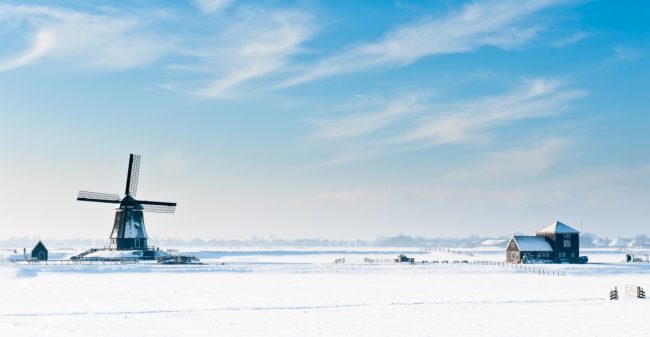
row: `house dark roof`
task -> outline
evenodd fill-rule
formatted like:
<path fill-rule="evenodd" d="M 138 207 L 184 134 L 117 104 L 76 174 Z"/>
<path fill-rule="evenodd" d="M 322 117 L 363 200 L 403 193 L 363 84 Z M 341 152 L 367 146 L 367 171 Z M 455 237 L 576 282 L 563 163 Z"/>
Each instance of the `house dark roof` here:
<path fill-rule="evenodd" d="M 39 241 L 32 250 L 32 251 L 38 248 L 40 248 L 46 250 L 47 250 L 47 249 L 41 241 Z"/>
<path fill-rule="evenodd" d="M 533 251 L 552 252 L 553 250 L 546 238 L 537 236 L 513 236 L 513 238 L 520 251 Z"/>
<path fill-rule="evenodd" d="M 549 225 L 537 231 L 536 233 L 578 233 L 580 232 L 576 230 L 569 226 L 558 221 L 555 221 Z"/>

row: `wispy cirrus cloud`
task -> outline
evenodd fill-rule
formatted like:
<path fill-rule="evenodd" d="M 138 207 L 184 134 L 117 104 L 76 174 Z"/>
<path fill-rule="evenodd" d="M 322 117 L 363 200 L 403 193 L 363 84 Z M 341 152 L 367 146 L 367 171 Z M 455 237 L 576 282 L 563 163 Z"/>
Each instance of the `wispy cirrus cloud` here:
<path fill-rule="evenodd" d="M 12 5 L 0 5 L 0 25 L 16 29 L 20 33 L 27 30 L 25 50 L 14 55 L 0 57 L 0 72 L 20 68 L 41 60 L 50 59 L 66 63 L 76 67 L 111 69 L 127 69 L 150 64 L 170 51 L 171 45 L 157 35 L 148 30 L 148 21 L 136 15 L 112 10 L 99 10 L 92 13 L 44 6 Z"/>
<path fill-rule="evenodd" d="M 525 45 L 545 29 L 548 19 L 540 15 L 543 11 L 563 4 L 561 0 L 503 1 L 476 1 L 432 18 L 426 15 L 412 23 L 403 24 L 388 30 L 380 40 L 358 44 L 342 52 L 332 52 L 323 57 L 312 53 L 309 61 L 299 58 L 305 51 L 305 44 L 319 32 L 318 15 L 297 8 L 289 9 L 272 6 L 265 7 L 236 3 L 231 0 L 195 0 L 190 2 L 204 14 L 191 19 L 181 12 L 166 11 L 164 7 L 147 7 L 131 4 L 118 7 L 19 5 L 0 5 L 0 29 L 6 28 L 4 33 L 13 32 L 22 39 L 22 50 L 11 51 L 4 50 L 0 56 L 0 71 L 7 71 L 46 61 L 52 61 L 72 67 L 117 70 L 145 67 L 157 62 L 163 64 L 168 79 L 158 87 L 205 98 L 229 98 L 291 86 L 325 77 L 377 68 L 400 67 L 433 55 L 470 52 L 488 46 L 507 50 Z M 367 128 L 379 127 L 394 116 L 388 110 L 385 117 L 355 121 L 350 119 L 350 125 L 364 123 Z M 189 29 L 196 21 L 201 22 L 201 30 Z M 585 38 L 579 33 L 565 43 Z M 179 29 L 168 29 L 171 22 Z"/>
<path fill-rule="evenodd" d="M 388 104 L 385 111 L 380 109 L 374 114 L 363 113 L 329 121 L 321 121 L 313 134 L 327 141 L 340 150 L 338 154 L 315 165 L 316 167 L 337 165 L 384 155 L 404 152 L 444 145 L 473 142 L 477 140 L 491 140 L 500 128 L 504 128 L 523 120 L 559 116 L 570 107 L 573 102 L 585 96 L 585 91 L 573 88 L 563 81 L 547 79 L 526 79 L 510 91 L 497 95 L 481 97 L 462 101 L 442 104 L 429 101 L 421 101 L 417 103 L 400 98 Z M 365 126 L 365 121 L 375 122 Z"/>
<path fill-rule="evenodd" d="M 569 36 L 563 37 L 558 39 L 550 45 L 554 47 L 561 48 L 574 44 L 587 38 L 593 35 L 593 33 L 583 32 L 585 31 L 579 31 Z"/>
<path fill-rule="evenodd" d="M 199 63 L 203 65 L 201 75 L 213 78 L 190 92 L 196 95 L 206 97 L 226 97 L 234 95 L 233 89 L 241 89 L 241 86 L 259 78 L 271 76 L 284 70 L 288 63 L 290 58 L 301 51 L 301 44 L 310 38 L 315 31 L 312 16 L 299 11 L 285 10 L 268 11 L 258 9 L 246 11 L 235 19 L 237 23 L 232 25 L 225 33 L 214 38 L 206 47 L 200 48 L 199 52 L 195 54 Z"/>
<path fill-rule="evenodd" d="M 145 9 L 137 8 L 125 10 L 109 7 L 74 9 L 54 6 L 0 5 L 0 27 L 24 38 L 24 49 L 13 54 L 0 55 L 0 71 L 8 71 L 49 60 L 73 67 L 90 68 L 105 70 L 119 70 L 143 67 L 169 56 L 175 56 L 177 61 L 165 65 L 174 72 L 174 83 L 160 86 L 203 97 L 230 97 L 245 84 L 257 79 L 274 75 L 286 67 L 290 58 L 301 51 L 301 44 L 310 38 L 316 30 L 312 15 L 298 10 L 266 9 L 251 6 L 239 8 L 232 13 L 214 20 L 206 18 L 205 30 L 200 33 L 189 33 L 182 30 L 170 35 L 164 21 L 175 15 L 162 9 Z M 204 13 L 211 14 L 228 7 L 232 1 L 212 1 L 203 0 L 193 3 Z"/>
<path fill-rule="evenodd" d="M 410 64 L 428 56 L 444 54 L 470 52 L 482 47 L 490 46 L 508 50 L 521 46 L 536 36 L 544 27 L 541 20 L 530 20 L 537 14 L 544 10 L 563 3 L 563 1 L 550 0 L 512 1 L 497 1 L 475 2 L 465 5 L 462 9 L 441 17 L 430 19 L 423 19 L 413 24 L 406 24 L 393 29 L 377 42 L 359 45 L 347 51 L 324 58 L 304 72 L 284 82 L 283 87 L 291 86 L 325 77 L 382 67 L 396 67 Z"/>
<path fill-rule="evenodd" d="M 206 14 L 212 14 L 224 10 L 232 4 L 235 0 L 193 0 L 192 3 L 202 12 Z"/>
<path fill-rule="evenodd" d="M 420 141 L 430 145 L 463 142 L 479 134 L 526 119 L 555 116 L 560 114 L 568 108 L 570 103 L 586 95 L 585 91 L 569 88 L 563 81 L 544 79 L 526 80 L 517 88 L 507 93 L 490 97 L 485 97 L 463 102 L 433 106 L 433 111 L 440 111 L 436 115 L 424 117 L 420 124 L 416 127 L 391 140 L 398 143 Z"/>
<path fill-rule="evenodd" d="M 644 57 L 644 55 L 642 51 L 636 48 L 631 47 L 627 46 L 615 46 L 613 49 L 615 56 L 615 61 L 635 61 L 640 59 Z"/>
<path fill-rule="evenodd" d="M 415 94 L 406 94 L 388 102 L 381 100 L 374 102 L 368 106 L 358 108 L 371 110 L 365 113 L 350 115 L 334 119 L 326 119 L 312 120 L 311 123 L 317 126 L 318 130 L 315 135 L 320 138 L 331 139 L 351 138 L 360 136 L 377 131 L 390 125 L 395 121 L 401 119 L 406 115 L 415 113 L 423 107 L 419 104 L 422 100 L 421 95 Z"/>
<path fill-rule="evenodd" d="M 44 30 L 36 33 L 28 49 L 19 55 L 13 57 L 5 60 L 0 60 L 0 72 L 7 71 L 22 67 L 42 57 L 52 50 L 56 43 L 56 38 L 51 32 Z"/>
<path fill-rule="evenodd" d="M 496 184 L 503 183 L 503 180 L 513 181 L 538 176 L 565 159 L 562 153 L 569 148 L 571 144 L 571 140 L 567 138 L 553 137 L 549 138 L 535 141 L 532 145 L 523 147 L 521 146 L 503 149 L 489 154 L 469 167 L 461 168 L 452 171 L 445 176 L 442 180 L 449 182 L 467 181 L 475 184 L 480 181 Z"/>

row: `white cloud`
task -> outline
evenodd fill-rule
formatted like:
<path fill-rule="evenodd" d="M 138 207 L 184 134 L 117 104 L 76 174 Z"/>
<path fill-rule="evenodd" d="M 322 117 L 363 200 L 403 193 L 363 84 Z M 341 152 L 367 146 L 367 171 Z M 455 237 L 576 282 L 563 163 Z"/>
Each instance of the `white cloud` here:
<path fill-rule="evenodd" d="M 571 103 L 587 94 L 584 91 L 572 88 L 562 81 L 545 79 L 525 79 L 517 88 L 503 94 L 473 99 L 447 104 L 437 104 L 429 102 L 417 102 L 400 98 L 387 104 L 387 107 L 374 114 L 361 114 L 329 121 L 318 121 L 321 128 L 314 135 L 340 149 L 338 154 L 315 165 L 313 167 L 331 166 L 363 160 L 374 157 L 393 154 L 449 144 L 474 142 L 478 140 L 490 142 L 498 130 L 522 120 L 558 116 L 570 107 Z"/>
<path fill-rule="evenodd" d="M 383 104 L 383 106 L 374 106 L 371 108 L 380 110 L 370 113 L 358 114 L 331 120 L 316 120 L 312 122 L 318 126 L 317 137 L 322 138 L 336 139 L 354 137 L 364 135 L 382 129 L 407 114 L 414 113 L 420 108 L 418 105 L 419 96 L 415 94 L 408 94 L 400 97 L 393 101 Z"/>
<path fill-rule="evenodd" d="M 533 15 L 560 2 L 549 0 L 513 1 L 499 1 L 477 2 L 466 5 L 461 10 L 444 17 L 426 20 L 413 24 L 405 25 L 391 31 L 378 42 L 362 45 L 343 53 L 323 59 L 306 72 L 284 83 L 283 86 L 289 86 L 313 80 L 317 78 L 358 71 L 370 68 L 390 66 L 400 66 L 412 63 L 424 57 L 433 55 L 469 52 L 485 46 L 490 46 L 506 49 L 511 49 L 522 45 L 534 37 L 544 28 L 540 25 L 528 23 Z"/>
<path fill-rule="evenodd" d="M 158 86 L 204 97 L 229 97 L 247 89 L 242 86 L 262 77 L 269 77 L 283 71 L 288 64 L 290 58 L 301 51 L 301 44 L 311 37 L 315 31 L 312 16 L 297 10 L 268 10 L 253 6 L 240 8 L 232 14 L 219 19 L 205 22 L 205 31 L 197 34 L 180 32 L 178 37 L 168 34 L 161 23 L 172 15 L 163 11 L 120 10 L 110 7 L 95 8 L 91 11 L 42 6 L 0 5 L 0 27 L 6 28 L 27 41 L 25 49 L 13 55 L 0 56 L 0 71 L 12 70 L 46 60 L 55 61 L 72 67 L 117 70 L 146 66 L 166 56 L 179 56 L 175 64 L 167 64 L 166 68 L 179 74 L 174 83 L 169 83 Z M 213 13 L 230 5 L 231 1 L 205 1 L 194 3 L 206 13 Z"/>
<path fill-rule="evenodd" d="M 232 4 L 235 0 L 193 0 L 192 3 L 202 12 L 206 14 L 212 14 L 224 10 Z"/>
<path fill-rule="evenodd" d="M 624 46 L 615 46 L 614 49 L 615 59 L 618 61 L 635 61 L 644 57 L 643 52 L 635 48 Z"/>
<path fill-rule="evenodd" d="M 0 72 L 19 68 L 28 64 L 36 60 L 45 55 L 52 50 L 56 42 L 56 36 L 47 30 L 43 30 L 36 33 L 30 48 L 21 55 L 5 60 L 0 60 Z"/>
<path fill-rule="evenodd" d="M 490 154 L 479 160 L 469 167 L 455 169 L 444 177 L 443 180 L 453 182 L 468 182 L 475 185 L 483 183 L 494 184 L 501 184 L 505 181 L 514 181 L 538 176 L 567 158 L 564 153 L 572 142 L 564 138 L 549 138 L 538 142 L 528 147 L 520 147 L 509 149 L 500 150 Z"/>
<path fill-rule="evenodd" d="M 431 117 L 412 130 L 406 132 L 392 141 L 401 142 L 422 141 L 432 145 L 462 142 L 482 132 L 499 127 L 506 126 L 520 120 L 558 115 L 568 108 L 569 103 L 584 96 L 586 92 L 579 90 L 565 88 L 561 82 L 547 79 L 532 79 L 524 82 L 523 87 L 517 89 L 512 92 L 492 97 L 486 97 L 471 101 L 435 107 L 441 112 Z"/>
<path fill-rule="evenodd" d="M 565 37 L 559 39 L 552 43 L 552 46 L 559 48 L 565 47 L 576 43 L 582 40 L 591 36 L 592 34 L 585 32 L 579 31 L 581 32 L 577 32 L 572 35 Z"/>
<path fill-rule="evenodd" d="M 12 27 L 20 27 L 19 34 L 25 31 L 32 31 L 28 39 L 32 41 L 23 53 L 17 56 L 6 58 L 0 63 L 0 72 L 26 66 L 39 60 L 47 58 L 63 62 L 76 67 L 87 67 L 107 69 L 125 69 L 150 64 L 170 50 L 170 45 L 155 35 L 147 32 L 146 20 L 127 13 L 110 11 L 91 14 L 77 11 L 40 6 L 25 6 L 3 5 L 0 9 L 0 23 L 12 23 Z"/>
<path fill-rule="evenodd" d="M 311 16 L 297 11 L 269 11 L 247 11 L 241 23 L 228 30 L 226 34 L 215 40 L 213 47 L 199 53 L 199 61 L 208 65 L 208 73 L 215 79 L 192 92 L 197 95 L 207 97 L 226 97 L 233 94 L 233 90 L 250 81 L 279 72 L 284 69 L 290 57 L 300 52 L 300 45 L 314 33 Z"/>

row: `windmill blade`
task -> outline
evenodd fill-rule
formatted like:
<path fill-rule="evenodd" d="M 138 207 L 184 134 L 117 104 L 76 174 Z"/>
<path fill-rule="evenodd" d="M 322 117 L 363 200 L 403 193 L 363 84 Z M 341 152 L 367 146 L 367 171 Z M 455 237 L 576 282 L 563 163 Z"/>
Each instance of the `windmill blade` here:
<path fill-rule="evenodd" d="M 175 213 L 176 203 L 167 202 L 147 201 L 137 201 L 143 207 L 143 211 L 148 212 L 163 213 L 171 214 Z"/>
<path fill-rule="evenodd" d="M 98 202 L 107 203 L 113 203 L 118 204 L 121 202 L 121 198 L 119 195 L 106 193 L 94 192 L 80 190 L 78 194 L 77 200 L 80 201 Z"/>
<path fill-rule="evenodd" d="M 140 160 L 140 155 L 130 154 L 129 165 L 127 177 L 126 188 L 125 194 L 136 198 L 137 192 L 137 188 L 139 176 Z"/>
<path fill-rule="evenodd" d="M 162 213 L 171 214 L 175 213 L 175 207 L 177 206 L 156 205 L 142 205 L 144 213 L 145 212 Z"/>

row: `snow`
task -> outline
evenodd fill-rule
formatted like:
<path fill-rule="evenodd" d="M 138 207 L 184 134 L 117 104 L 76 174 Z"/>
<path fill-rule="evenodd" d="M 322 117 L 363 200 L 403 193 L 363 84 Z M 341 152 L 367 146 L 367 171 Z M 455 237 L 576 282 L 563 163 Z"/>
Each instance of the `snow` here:
<path fill-rule="evenodd" d="M 140 258 L 143 254 L 141 250 L 100 250 L 89 254 L 83 257 L 85 259 L 106 259 L 129 258 Z M 160 251 L 156 251 L 156 256 L 168 256 L 167 252 Z"/>
<path fill-rule="evenodd" d="M 537 231 L 537 233 L 578 233 L 580 232 L 576 230 L 567 225 L 562 223 L 558 221 L 555 221 L 549 225 Z"/>
<path fill-rule="evenodd" d="M 544 237 L 530 236 L 512 236 L 521 251 L 533 251 L 552 252 L 553 250 L 549 243 Z"/>
<path fill-rule="evenodd" d="M 609 301 L 609 291 L 617 286 L 623 298 L 626 284 L 650 287 L 650 263 L 623 264 L 625 251 L 611 249 L 582 251 L 593 263 L 582 265 L 536 265 L 532 267 L 565 272 L 567 276 L 538 275 L 509 265 L 496 263 L 505 259 L 505 251 L 474 249 L 447 251 L 424 251 L 417 248 L 356 248 L 352 249 L 322 248 L 297 249 L 288 247 L 281 249 L 216 249 L 196 248 L 182 254 L 201 255 L 206 266 L 167 266 L 143 264 L 123 265 L 28 265 L 0 264 L 0 330 L 3 336 L 136 336 L 140 337 L 191 336 L 374 336 L 500 336 L 647 336 L 650 329 L 647 313 L 648 301 L 624 298 L 619 301 Z M 363 264 L 363 257 L 394 258 L 400 253 L 421 260 L 463 259 L 489 261 L 494 264 Z M 335 258 L 346 258 L 345 264 L 333 264 Z M 639 249 L 638 254 L 650 253 Z"/>

